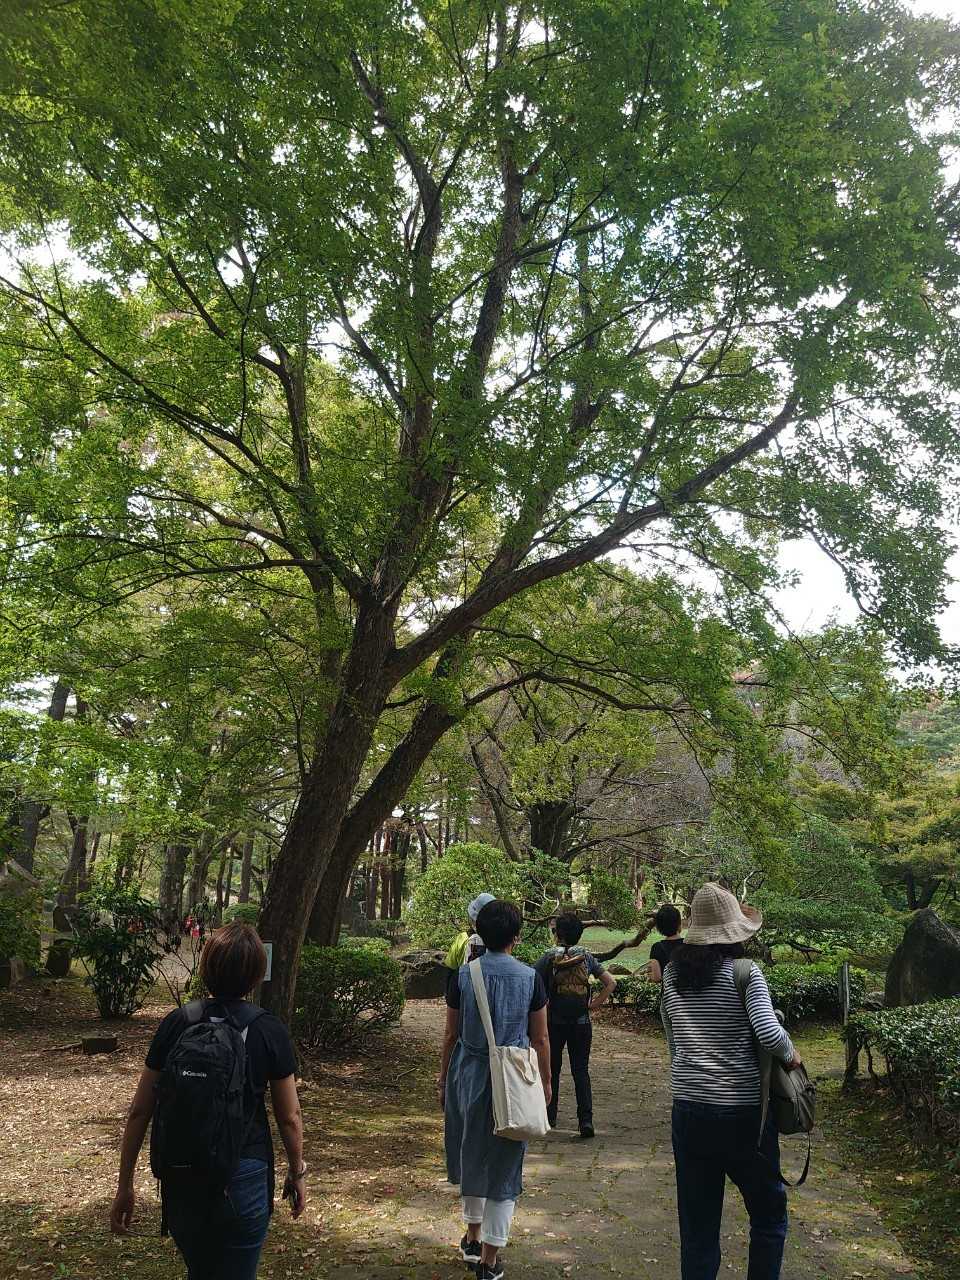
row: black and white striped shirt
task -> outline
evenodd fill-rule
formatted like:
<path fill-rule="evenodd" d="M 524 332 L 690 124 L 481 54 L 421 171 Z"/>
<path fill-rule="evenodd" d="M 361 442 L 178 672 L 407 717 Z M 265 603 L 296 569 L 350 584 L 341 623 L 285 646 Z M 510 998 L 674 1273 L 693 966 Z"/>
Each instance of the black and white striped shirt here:
<path fill-rule="evenodd" d="M 713 982 L 703 989 L 678 992 L 674 985 L 674 965 L 668 966 L 664 974 L 662 997 L 671 1023 L 673 1043 L 671 1074 L 673 1098 L 722 1106 L 758 1105 L 760 1100 L 760 1078 L 758 1061 L 751 1034 L 751 1027 L 762 1047 L 788 1064 L 794 1056 L 794 1045 L 774 1013 L 766 980 L 754 964 L 746 990 L 746 1011 L 735 984 L 732 959 L 725 959 L 719 967 Z"/>

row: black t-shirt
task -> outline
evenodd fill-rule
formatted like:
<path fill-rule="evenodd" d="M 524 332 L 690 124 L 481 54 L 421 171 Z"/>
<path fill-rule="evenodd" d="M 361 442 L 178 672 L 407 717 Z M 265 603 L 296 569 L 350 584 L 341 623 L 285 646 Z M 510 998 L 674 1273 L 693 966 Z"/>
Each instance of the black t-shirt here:
<path fill-rule="evenodd" d="M 650 958 L 658 962 L 661 969 L 661 978 L 674 952 L 683 942 L 682 938 L 664 939 L 656 943 L 651 947 Z"/>
<path fill-rule="evenodd" d="M 247 1067 L 251 1088 L 245 1100 L 247 1136 L 240 1158 L 261 1159 L 272 1165 L 273 1144 L 265 1106 L 265 1094 L 268 1082 L 288 1077 L 296 1073 L 296 1057 L 287 1028 L 279 1019 L 266 1012 L 249 1025 L 246 1037 Z M 169 1053 L 189 1023 L 182 1009 L 177 1008 L 167 1015 L 159 1025 L 146 1056 L 146 1067 L 162 1072 Z M 210 1000 L 210 1012 L 215 1018 L 223 1015 L 223 1005 Z M 244 1005 L 244 1001 L 231 1001 L 226 1004 L 228 1009 Z"/>

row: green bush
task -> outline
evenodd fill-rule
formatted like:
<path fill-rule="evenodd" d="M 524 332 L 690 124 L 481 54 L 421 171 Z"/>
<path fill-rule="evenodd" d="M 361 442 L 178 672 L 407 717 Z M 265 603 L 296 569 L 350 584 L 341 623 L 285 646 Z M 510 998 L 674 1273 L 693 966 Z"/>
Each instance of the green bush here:
<path fill-rule="evenodd" d="M 242 903 L 231 904 L 223 913 L 223 920 L 225 924 L 238 920 L 256 926 L 260 909 L 258 905 L 250 902 Z"/>
<path fill-rule="evenodd" d="M 652 983 L 646 978 L 645 973 L 641 973 L 618 977 L 611 999 L 612 1003 L 629 1007 L 639 1016 L 659 1016 L 661 988 L 660 983 Z"/>
<path fill-rule="evenodd" d="M 486 891 L 514 901 L 523 901 L 516 867 L 502 850 L 482 843 L 472 842 L 450 845 L 441 858 L 433 862 L 419 881 L 407 918 L 413 941 L 419 947 L 446 950 L 465 925 L 467 904 L 480 893 Z"/>
<path fill-rule="evenodd" d="M 364 947 L 317 947 L 308 945 L 303 949 L 297 984 L 293 1025 L 295 1035 L 306 1045 L 327 1050 L 353 1048 L 375 1033 L 399 1020 L 404 1004 L 403 976 L 399 964 L 389 956 Z"/>
<path fill-rule="evenodd" d="M 888 1081 L 903 1108 L 955 1148 L 960 1144 L 960 998 L 874 1012 L 861 1012 L 852 1017 L 846 1033 L 858 1051 L 866 1051 L 872 1074 L 874 1053 L 885 1059 Z"/>
<path fill-rule="evenodd" d="M 165 951 L 159 936 L 159 922 L 155 905 L 145 899 L 133 888 L 119 888 L 100 885 L 80 895 L 73 921 L 74 950 L 87 971 L 87 985 L 93 988 L 101 1018 L 129 1018 L 141 1005 L 156 978 L 156 967 Z"/>
<path fill-rule="evenodd" d="M 157 965 L 165 951 L 158 937 L 159 925 L 156 907 L 132 888 L 99 885 L 80 896 L 73 921 L 75 953 L 87 969 L 87 982 L 93 989 L 101 1016 L 105 1018 L 129 1017 L 139 1007 L 155 980 Z"/>
<path fill-rule="evenodd" d="M 827 1018 L 840 1019 L 842 1015 L 839 990 L 839 965 L 828 962 L 813 964 L 777 964 L 763 969 L 770 989 L 773 1005 L 782 1012 L 788 1025 L 810 1018 Z M 850 977 L 851 1009 L 859 1008 L 866 991 L 868 974 L 863 970 L 851 968 Z"/>
<path fill-rule="evenodd" d="M 39 894 L 31 891 L 14 894 L 4 894 L 0 899 L 0 960 L 16 956 L 33 969 L 39 968 L 40 954 L 41 899 Z"/>
<path fill-rule="evenodd" d="M 791 1024 L 807 1018 L 818 1017 L 839 1018 L 841 1014 L 839 996 L 839 966 L 827 964 L 781 964 L 762 969 L 769 985 L 774 1006 L 783 1012 L 786 1023 Z M 643 972 L 618 978 L 612 999 L 614 1003 L 631 1007 L 640 1015 L 659 1015 L 661 985 L 648 982 Z M 851 1001 L 853 1009 L 859 1007 L 865 994 L 867 975 L 863 970 L 851 969 Z"/>
<path fill-rule="evenodd" d="M 368 951 L 375 954 L 388 955 L 390 948 L 390 941 L 386 938 L 375 936 L 362 936 L 342 935 L 337 945 L 342 949 L 357 951 Z"/>

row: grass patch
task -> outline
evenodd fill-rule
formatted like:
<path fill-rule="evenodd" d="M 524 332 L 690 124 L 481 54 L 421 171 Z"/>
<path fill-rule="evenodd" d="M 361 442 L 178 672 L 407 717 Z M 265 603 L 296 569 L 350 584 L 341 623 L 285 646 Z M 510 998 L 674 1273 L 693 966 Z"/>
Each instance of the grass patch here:
<path fill-rule="evenodd" d="M 593 927 L 585 930 L 581 940 L 581 945 L 594 952 L 602 952 L 610 949 L 622 941 L 635 936 L 635 931 L 621 931 L 600 927 Z M 653 933 L 639 947 L 624 949 L 611 963 L 623 966 L 633 972 L 649 962 L 651 945 L 659 940 L 659 934 Z"/>
<path fill-rule="evenodd" d="M 842 1091 L 839 1080 L 829 1080 L 820 1090 L 822 1115 L 829 1131 L 857 1168 L 868 1199 L 878 1209 L 885 1224 L 900 1240 L 906 1251 L 925 1265 L 927 1275 L 944 1280 L 960 1278 L 960 1185 L 956 1157 L 950 1160 L 926 1138 L 913 1130 L 889 1091 L 862 1080 L 852 1089 Z"/>

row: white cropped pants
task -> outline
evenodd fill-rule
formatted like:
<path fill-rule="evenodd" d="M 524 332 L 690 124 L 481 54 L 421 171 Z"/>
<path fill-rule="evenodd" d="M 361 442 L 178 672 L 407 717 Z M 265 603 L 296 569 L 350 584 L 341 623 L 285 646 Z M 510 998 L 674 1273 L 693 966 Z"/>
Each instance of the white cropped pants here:
<path fill-rule="evenodd" d="M 495 1200 L 472 1196 L 464 1196 L 462 1200 L 464 1222 L 469 1225 L 481 1224 L 480 1239 L 482 1244 L 499 1247 L 507 1246 L 516 1204 L 515 1200 Z"/>

